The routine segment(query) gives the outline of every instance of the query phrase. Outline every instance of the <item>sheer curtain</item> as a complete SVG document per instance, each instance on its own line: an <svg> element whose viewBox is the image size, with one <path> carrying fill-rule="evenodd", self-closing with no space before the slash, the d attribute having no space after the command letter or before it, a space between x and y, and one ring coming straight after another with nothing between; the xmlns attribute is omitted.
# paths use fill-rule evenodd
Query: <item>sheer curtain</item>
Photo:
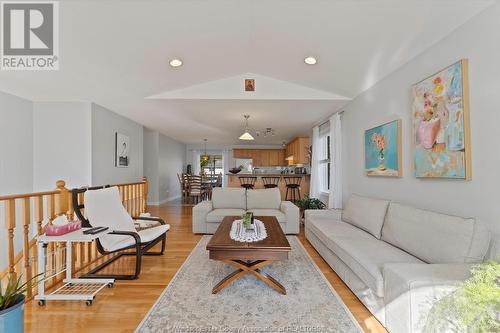
<svg viewBox="0 0 500 333"><path fill-rule="evenodd" d="M319 134L319 126L315 126L313 129L312 142L312 150L311 173L310 196L313 198L320 198L320 177L319 162L321 147L320 139Z"/></svg>
<svg viewBox="0 0 500 333"><path fill-rule="evenodd" d="M328 207L331 209L342 209L342 162L341 158L342 144L342 137L341 114L336 112L330 119L330 159L331 163L330 172L330 189Z"/></svg>

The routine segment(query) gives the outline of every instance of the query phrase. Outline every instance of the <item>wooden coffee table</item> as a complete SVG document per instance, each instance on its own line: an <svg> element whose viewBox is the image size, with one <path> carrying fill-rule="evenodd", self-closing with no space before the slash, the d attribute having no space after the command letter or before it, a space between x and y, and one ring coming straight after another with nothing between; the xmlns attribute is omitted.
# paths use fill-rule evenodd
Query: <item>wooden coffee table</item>
<svg viewBox="0 0 500 333"><path fill-rule="evenodd" d="M267 234L267 238L261 241L248 243L235 241L230 238L230 231L233 221L242 218L238 216L226 216L207 245L206 249L208 250L210 259L222 261L239 269L232 273L219 282L213 289L211 293L216 294L236 280L247 274L251 274L263 281L280 293L286 295L286 289L276 280L266 273L259 269L268 265L275 261L288 259L288 254L292 249L276 218L271 216L256 216L255 218L262 221L266 228Z"/></svg>

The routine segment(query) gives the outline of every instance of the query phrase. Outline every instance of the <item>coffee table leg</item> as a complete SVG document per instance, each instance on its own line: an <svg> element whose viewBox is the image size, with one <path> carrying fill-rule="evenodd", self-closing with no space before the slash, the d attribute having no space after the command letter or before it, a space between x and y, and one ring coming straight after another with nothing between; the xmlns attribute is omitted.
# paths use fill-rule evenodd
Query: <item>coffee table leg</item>
<svg viewBox="0 0 500 333"><path fill-rule="evenodd" d="M259 269L272 263L272 261L259 260L251 263L247 263L243 261L239 260L226 260L222 261L239 269L226 277L222 280L213 288L212 293L215 294L222 290L236 280L247 274L252 274L257 278L264 282L281 294L286 295L286 289L276 280L265 272L260 271Z"/></svg>
<svg viewBox="0 0 500 333"><path fill-rule="evenodd" d="M244 270L239 270L232 273L219 282L213 289L212 292L213 294L217 294L218 292L226 287L236 280L247 274Z"/></svg>

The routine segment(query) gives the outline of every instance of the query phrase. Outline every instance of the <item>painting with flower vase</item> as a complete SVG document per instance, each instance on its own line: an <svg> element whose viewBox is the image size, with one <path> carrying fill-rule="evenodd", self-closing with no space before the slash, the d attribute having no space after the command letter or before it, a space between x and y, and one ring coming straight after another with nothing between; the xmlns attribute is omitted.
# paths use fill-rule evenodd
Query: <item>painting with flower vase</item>
<svg viewBox="0 0 500 333"><path fill-rule="evenodd" d="M388 123L366 130L364 143L365 147L365 169L367 176L402 177L402 171L401 132L401 120L395 120Z"/></svg>
<svg viewBox="0 0 500 333"><path fill-rule="evenodd" d="M468 86L468 61L464 59L450 66L414 85L412 89L412 115L415 145L415 176L421 178L436 178L471 179L471 167Z"/></svg>

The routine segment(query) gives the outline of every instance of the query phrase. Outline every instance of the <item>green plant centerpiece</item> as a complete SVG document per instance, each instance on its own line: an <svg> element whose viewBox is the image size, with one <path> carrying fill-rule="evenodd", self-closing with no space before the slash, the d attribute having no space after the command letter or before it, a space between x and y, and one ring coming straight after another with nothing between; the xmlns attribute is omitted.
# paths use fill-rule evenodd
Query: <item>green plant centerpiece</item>
<svg viewBox="0 0 500 333"><path fill-rule="evenodd" d="M474 265L471 271L471 277L465 281L455 290L442 298L434 304L430 311L425 324L424 332L434 333L443 332L482 332L480 333L500 332L500 264L497 260Z"/></svg>
<svg viewBox="0 0 500 333"><path fill-rule="evenodd" d="M243 226L246 228L244 229L253 229L253 213L249 212L247 212L243 214L241 218Z"/></svg>
<svg viewBox="0 0 500 333"><path fill-rule="evenodd" d="M316 198L312 198L305 194L304 198L297 201L295 203L299 208L301 211L302 218L304 214L305 209L306 210L312 210L325 209L326 205L320 200Z"/></svg>
<svg viewBox="0 0 500 333"><path fill-rule="evenodd" d="M19 332L23 332L24 326L24 311L23 306L25 299L25 293L32 285L36 284L36 280L41 274L34 277L26 282L22 283L22 277L20 276L17 278L14 274L10 274L5 286L0 283L0 331L10 332L14 333Z"/></svg>

